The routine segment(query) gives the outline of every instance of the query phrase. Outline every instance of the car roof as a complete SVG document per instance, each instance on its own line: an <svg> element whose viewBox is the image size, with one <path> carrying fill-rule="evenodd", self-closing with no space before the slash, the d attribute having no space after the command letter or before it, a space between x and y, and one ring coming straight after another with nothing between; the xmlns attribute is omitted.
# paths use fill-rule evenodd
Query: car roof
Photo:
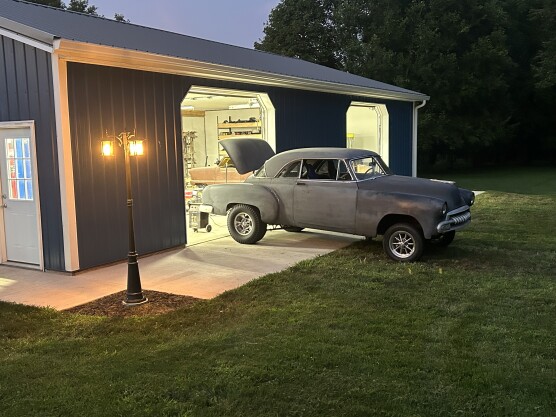
<svg viewBox="0 0 556 417"><path fill-rule="evenodd" d="M268 177L273 177L289 162L301 159L356 159L374 156L378 156L377 153L369 150L359 149L335 148L316 147L314 148L304 148L291 150L282 152L272 157L265 162L265 172Z"/></svg>

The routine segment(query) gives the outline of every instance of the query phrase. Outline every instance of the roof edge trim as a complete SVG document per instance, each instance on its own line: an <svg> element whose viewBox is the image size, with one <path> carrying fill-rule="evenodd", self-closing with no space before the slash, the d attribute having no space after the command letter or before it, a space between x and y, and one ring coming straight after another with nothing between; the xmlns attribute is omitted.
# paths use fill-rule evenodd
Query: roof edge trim
<svg viewBox="0 0 556 417"><path fill-rule="evenodd" d="M10 38L51 53L53 52L52 46L54 42L55 36L51 34L36 29L11 20L0 16L0 34Z"/></svg>
<svg viewBox="0 0 556 417"><path fill-rule="evenodd" d="M223 65L203 62L139 51L62 39L54 41L54 52L62 59L73 62L126 68L154 72L158 72L195 77L256 84L357 96L388 99L393 99L412 102L416 101L429 100L428 96L421 94L403 93L345 84L341 84L286 75L269 73L261 71L245 69Z"/></svg>

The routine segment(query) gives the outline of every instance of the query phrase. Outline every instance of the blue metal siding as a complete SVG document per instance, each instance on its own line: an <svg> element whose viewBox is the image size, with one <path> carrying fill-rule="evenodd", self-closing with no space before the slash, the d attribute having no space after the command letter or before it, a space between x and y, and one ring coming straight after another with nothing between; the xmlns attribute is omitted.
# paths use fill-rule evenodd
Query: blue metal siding
<svg viewBox="0 0 556 417"><path fill-rule="evenodd" d="M183 193L183 185L179 104L182 98L180 82L175 76L69 63L68 68L68 83L76 205L80 268L83 269L123 259L127 252L127 218L125 184L124 159L120 147L115 149L116 156L111 158L101 157L100 140L107 131L110 136L125 131L136 132L137 136L146 139L146 156L131 159L136 239L138 253L144 254L185 244L185 203Z"/></svg>
<svg viewBox="0 0 556 417"><path fill-rule="evenodd" d="M276 109L276 151L279 152L295 148L310 147L346 147L346 113L350 102L349 97L336 95L296 90L272 88L268 93Z"/></svg>
<svg viewBox="0 0 556 417"><path fill-rule="evenodd" d="M61 271L65 270L59 177L56 131L51 63L50 54L6 37L0 36L0 121L5 122L11 121L34 120L35 124L39 189L41 197L40 201L44 264L45 269Z"/></svg>
<svg viewBox="0 0 556 417"><path fill-rule="evenodd" d="M143 254L182 245L186 242L180 107L180 103L192 85L268 93L276 110L277 152L302 147L326 146L344 147L346 143L346 113L351 101L366 101L386 104L390 115L390 161L395 173L411 175L411 124L412 103L378 100L322 93L228 82L73 63L68 63L68 83L80 265L82 269L124 259L127 252L127 231L123 157L119 149L115 158L103 158L100 154L100 141L103 133L117 134L125 130L136 131L138 137L147 138L146 155L132 161L133 188L135 207L135 227L138 253Z"/></svg>
<svg viewBox="0 0 556 417"><path fill-rule="evenodd" d="M413 124L413 103L405 102L391 102L386 105L389 113L389 133L390 137L389 150L389 161L392 171L400 175L412 176L412 146Z"/></svg>

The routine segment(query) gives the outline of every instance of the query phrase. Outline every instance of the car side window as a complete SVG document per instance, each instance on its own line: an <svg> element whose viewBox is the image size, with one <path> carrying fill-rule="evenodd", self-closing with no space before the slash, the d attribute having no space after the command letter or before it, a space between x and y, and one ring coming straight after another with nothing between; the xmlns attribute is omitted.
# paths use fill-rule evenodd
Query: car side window
<svg viewBox="0 0 556 417"><path fill-rule="evenodd" d="M307 159L307 160L303 160L303 163L302 170L300 178L303 179L308 179L312 180L321 178L317 172L318 167L319 168L321 160Z"/></svg>
<svg viewBox="0 0 556 417"><path fill-rule="evenodd" d="M329 159L325 160L320 160L317 166L316 172L318 176L318 179L331 180L336 180L337 178L338 165L339 161L336 159Z"/></svg>
<svg viewBox="0 0 556 417"><path fill-rule="evenodd" d="M336 178L340 181L349 181L353 180L351 175L344 161L339 161L338 177Z"/></svg>
<svg viewBox="0 0 556 417"><path fill-rule="evenodd" d="M299 176L301 161L295 161L287 165L281 170L277 176L277 177L288 178L298 178Z"/></svg>
<svg viewBox="0 0 556 417"><path fill-rule="evenodd" d="M301 175L301 179L333 181L338 180L338 169L343 162L336 159L310 159L304 161ZM344 172L348 172L344 164L343 168Z"/></svg>

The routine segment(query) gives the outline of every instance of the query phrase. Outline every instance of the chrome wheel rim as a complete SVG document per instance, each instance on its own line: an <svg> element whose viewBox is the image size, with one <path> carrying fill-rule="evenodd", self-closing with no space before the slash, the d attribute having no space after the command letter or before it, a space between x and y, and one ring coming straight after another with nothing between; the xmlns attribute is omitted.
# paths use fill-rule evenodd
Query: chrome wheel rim
<svg viewBox="0 0 556 417"><path fill-rule="evenodd" d="M415 241L413 235L405 231L400 231L393 234L392 235L389 240L389 247L391 251L396 257L404 259L410 257L415 251Z"/></svg>
<svg viewBox="0 0 556 417"><path fill-rule="evenodd" d="M244 212L241 212L236 215L234 219L234 228L240 235L244 236L248 235L252 232L253 228L253 221L250 215Z"/></svg>

